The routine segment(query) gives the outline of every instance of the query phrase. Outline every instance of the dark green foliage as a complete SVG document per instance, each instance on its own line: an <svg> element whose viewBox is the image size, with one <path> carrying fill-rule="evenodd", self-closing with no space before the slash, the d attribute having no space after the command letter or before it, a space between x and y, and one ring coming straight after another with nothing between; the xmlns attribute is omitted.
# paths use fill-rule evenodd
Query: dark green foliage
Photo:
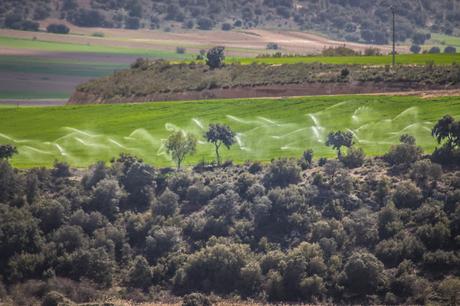
<svg viewBox="0 0 460 306"><path fill-rule="evenodd" d="M10 145L6 144L8 145L0 145L0 159L5 159L7 160L11 158L16 154L18 153L17 148L14 146Z"/></svg>
<svg viewBox="0 0 460 306"><path fill-rule="evenodd" d="M444 53L449 54L453 54L457 53L457 49L455 47L451 46L447 46L444 50Z"/></svg>
<svg viewBox="0 0 460 306"><path fill-rule="evenodd" d="M236 244L218 244L206 247L189 257L183 269L178 271L175 277L175 286L186 291L194 291L198 290L208 293L212 291L220 293L229 293L236 289L241 279L241 269L246 265L248 256L250 255L250 251L247 246Z"/></svg>
<svg viewBox="0 0 460 306"><path fill-rule="evenodd" d="M152 283L152 273L147 261L143 256L137 256L134 261L128 272L127 277L125 281L127 285L133 288L147 289Z"/></svg>
<svg viewBox="0 0 460 306"><path fill-rule="evenodd" d="M123 0L93 0L87 3L74 0L64 0L53 6L49 0L31 1L3 0L0 6L0 20L5 20L3 26L19 28L21 21L31 19L42 20L50 16L60 16L77 25L86 26L121 27L130 27L129 19L136 18L139 24L148 24L153 29L173 29L179 22L191 29L195 23L202 30L220 29L229 30L230 23L239 28L278 28L292 30L314 30L341 40L381 44L387 43L391 38L391 11L386 0L378 0L374 3L363 1L335 1L331 2L313 1L301 1L301 5L294 5L292 1L271 1L261 0L244 2L233 0L222 3L213 1L157 0L153 1ZM432 6L428 2L416 3L406 0L395 3L397 15L397 27L396 38L399 43L409 40L421 45L432 36L428 32L437 32L452 35L459 25L459 8L447 0ZM5 17L16 16L7 23Z"/></svg>
<svg viewBox="0 0 460 306"><path fill-rule="evenodd" d="M174 64L163 61L136 60L131 69L118 71L109 77L87 82L78 87L74 102L96 103L105 102L138 102L140 97L158 99L158 94L183 92L188 91L201 91L205 89L214 89L308 83L318 84L322 83L365 82L377 82L381 84L394 84L404 80L420 84L428 82L431 84L442 85L459 82L460 65L437 65L428 69L422 65L409 66L405 65L394 67L389 74L383 66L344 65L313 63L301 63L281 65L257 64L248 65L232 64L223 64L223 51L214 53L216 56L212 61L208 59L210 66L201 63L187 64ZM342 78L342 70L349 71L348 76ZM205 56L199 55L200 59Z"/></svg>
<svg viewBox="0 0 460 306"><path fill-rule="evenodd" d="M67 20L78 26L85 27L104 27L109 25L105 19L104 15L102 15L99 11L95 10L90 10L81 8L75 11L71 11L67 16Z"/></svg>
<svg viewBox="0 0 460 306"><path fill-rule="evenodd" d="M338 156L340 160L340 158L342 154L341 151L341 147L346 146L344 147L350 148L353 144L353 134L350 132L336 131L338 132L330 132L327 137L326 146L330 146L337 151Z"/></svg>
<svg viewBox="0 0 460 306"><path fill-rule="evenodd" d="M384 266L374 255L366 252L355 252L350 257L345 264L344 269L341 275L342 282L345 288L358 295L361 296L375 292L380 287L385 286L386 280L386 276L383 270Z"/></svg>
<svg viewBox="0 0 460 306"><path fill-rule="evenodd" d="M419 45L415 44L410 47L410 51L415 54L419 54L420 53L422 48Z"/></svg>
<svg viewBox="0 0 460 306"><path fill-rule="evenodd" d="M182 306L211 306L212 304L207 296L204 295L199 293L191 293L193 294L186 295L183 300Z"/></svg>
<svg viewBox="0 0 460 306"><path fill-rule="evenodd" d="M47 293L41 305L44 306L54 306L65 305L69 305L68 301L66 301L66 297L61 294L58 292L52 291L48 293Z"/></svg>
<svg viewBox="0 0 460 306"><path fill-rule="evenodd" d="M457 165L442 168L428 159L418 159L398 172L378 158L371 158L351 173L344 165L348 162L329 159L322 168L312 162L311 151L301 159L309 166L302 170L298 160L279 159L269 164L259 163L210 168L199 172L157 170L132 156L123 154L107 167L100 163L86 170L74 170L44 169L19 170L12 168L7 161L0 161L0 296L21 304L57 301L85 303L101 300L116 290L123 299L151 302L151 293L160 292L159 302L173 294L181 297L186 305L209 305L207 294L217 295L216 300L230 296L251 299L260 304L270 302L289 303L412 304L439 304L456 298L460 261L458 246L460 231L460 178ZM452 120L439 124L436 130L442 144L447 143ZM407 135L401 138L402 146L415 146L415 139Z"/></svg>
<svg viewBox="0 0 460 306"><path fill-rule="evenodd" d="M214 144L217 162L219 166L221 163L221 159L219 151L220 148L223 144L228 150L235 142L235 134L229 126L221 124L210 124L208 131L204 135L205 139L210 143Z"/></svg>
<svg viewBox="0 0 460 306"><path fill-rule="evenodd" d="M397 208L407 208L414 209L418 208L421 204L422 198L422 193L420 189L411 182L405 181L407 182L401 182L396 188L395 192L393 196L393 200Z"/></svg>
<svg viewBox="0 0 460 306"><path fill-rule="evenodd" d="M435 138L439 144L443 144L441 148L437 148L433 154L432 158L433 160L442 164L447 164L452 163L454 164L460 160L460 121L456 121L452 116L446 115L441 119L437 122L432 131L432 134Z"/></svg>
<svg viewBox="0 0 460 306"><path fill-rule="evenodd" d="M341 162L347 167L351 169L355 168L360 167L362 166L365 160L365 155L364 151L360 148L351 147L347 150L347 154L345 156L341 156Z"/></svg>
<svg viewBox="0 0 460 306"><path fill-rule="evenodd" d="M427 51L429 52L427 53L433 54L437 54L441 53L441 51L439 47L433 47Z"/></svg>
<svg viewBox="0 0 460 306"><path fill-rule="evenodd" d="M71 31L70 30L65 24L49 24L47 28L47 32L51 33L62 34L67 34Z"/></svg>
<svg viewBox="0 0 460 306"><path fill-rule="evenodd" d="M221 46L218 46L208 50L206 57L206 63L211 69L215 69L223 67L225 58L224 50L225 52L225 47Z"/></svg>
<svg viewBox="0 0 460 306"><path fill-rule="evenodd" d="M295 184L299 182L300 178L300 167L296 164L294 160L286 159L277 159L279 160L272 161L263 179L266 186L271 188L278 187L286 187L291 184Z"/></svg>
<svg viewBox="0 0 460 306"><path fill-rule="evenodd" d="M179 198L175 193L171 191L170 191L168 187L161 195L156 202L153 207L153 211L154 215L157 215L167 217L173 216L176 212L178 208L178 202Z"/></svg>
<svg viewBox="0 0 460 306"><path fill-rule="evenodd" d="M416 145L415 137L405 134L400 137L401 144L396 145L391 147L389 152L384 155L383 159L392 165L400 166L399 165L407 166L419 159L422 153L422 149Z"/></svg>

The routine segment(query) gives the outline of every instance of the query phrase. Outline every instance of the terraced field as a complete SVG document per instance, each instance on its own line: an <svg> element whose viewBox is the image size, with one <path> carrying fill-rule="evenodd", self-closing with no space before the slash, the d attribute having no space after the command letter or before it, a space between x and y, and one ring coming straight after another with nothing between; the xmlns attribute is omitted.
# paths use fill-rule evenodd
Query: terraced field
<svg viewBox="0 0 460 306"><path fill-rule="evenodd" d="M0 114L0 143L12 143L18 147L20 153L13 160L13 164L19 167L50 166L54 160L66 160L74 166L83 167L100 160L108 160L122 152L132 153L157 166L167 166L172 165L162 146L163 140L174 130L181 129L197 135L200 139L197 154L185 161L188 165L202 160L209 161L213 160L213 149L201 136L209 123L220 122L230 125L237 133L237 142L230 151L224 151L224 158L240 162L248 160L260 160L264 161L283 156L300 156L305 149L314 149L315 157L335 155L332 150L324 146L325 136L332 130L349 130L354 133L357 145L364 148L368 155L383 154L393 144L397 143L400 135L406 133L416 136L418 143L428 152L436 146L431 134L431 129L437 120L447 113L460 119L460 97L443 97L428 100L411 96L392 97L388 96L337 96L282 99L251 99L106 105L46 107L2 107Z"/></svg>

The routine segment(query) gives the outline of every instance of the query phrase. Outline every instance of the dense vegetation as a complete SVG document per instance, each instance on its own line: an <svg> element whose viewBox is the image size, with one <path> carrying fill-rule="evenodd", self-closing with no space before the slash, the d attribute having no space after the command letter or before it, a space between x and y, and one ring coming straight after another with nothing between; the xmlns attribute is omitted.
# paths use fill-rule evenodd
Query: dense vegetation
<svg viewBox="0 0 460 306"><path fill-rule="evenodd" d="M213 69L206 65L194 62L190 63L172 64L165 61L151 61L139 58L130 69L116 72L111 76L88 82L77 87L75 95L69 100L74 103L104 103L130 101L147 101L151 95L162 93L173 93L191 91L200 91L208 89L247 87L267 85L278 85L308 83L344 83L363 82L392 83L396 82L425 84L452 85L457 84L460 80L460 65L455 64L442 66L438 66L431 63L421 66L398 66L391 70L389 66L371 67L359 65L340 65L313 63L298 63L294 65L287 64L277 65L257 64L247 65L231 64L218 69Z"/></svg>
<svg viewBox="0 0 460 306"><path fill-rule="evenodd" d="M323 0L319 1L303 0L284 0L280 1L268 0L247 1L237 0L216 1L206 0L118 0L111 1L99 0L86 1L74 0L60 0L54 3L50 0L26 1L5 0L0 3L0 22L7 28L34 29L32 20L41 20L48 17L56 17L65 19L77 25L87 27L111 27L135 29L142 27L155 29L159 28L169 31L175 28L194 28L202 30L262 27L274 28L283 28L319 31L332 36L348 40L379 44L387 43L390 39L391 12L388 1L351 0L345 1ZM419 1L406 0L395 2L398 19L397 41L411 40L416 44L423 44L429 31L456 35L460 24L460 7L455 1L447 0L433 2L426 0Z"/></svg>
<svg viewBox="0 0 460 306"><path fill-rule="evenodd" d="M308 151L299 159L278 159L265 166L256 162L238 166L213 167L198 165L193 170L179 171L155 168L132 156L122 154L109 165L99 162L84 172L72 170L65 163L56 163L53 169L38 168L22 171L12 168L5 159L0 164L0 299L22 305L30 305L43 299L45 305L54 305L53 301L70 299L76 302L88 302L110 296L139 301L168 299L173 296L186 296L185 302L207 302L207 296L191 293L274 302L283 301L390 304L456 303L460 289L460 171L458 162L460 146L460 123L447 115L434 126L433 135L449 155L447 159L423 154L414 137L407 135L383 157L366 159L346 133L332 133L327 145L350 147L339 159L313 161L313 151Z"/></svg>

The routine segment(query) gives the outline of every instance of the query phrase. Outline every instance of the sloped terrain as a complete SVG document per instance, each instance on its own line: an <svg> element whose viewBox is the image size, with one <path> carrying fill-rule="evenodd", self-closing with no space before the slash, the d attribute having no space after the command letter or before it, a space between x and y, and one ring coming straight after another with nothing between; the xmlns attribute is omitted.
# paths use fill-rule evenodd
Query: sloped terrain
<svg viewBox="0 0 460 306"><path fill-rule="evenodd" d="M38 21L51 17L64 19L76 25L84 27L110 27L136 29L141 28L162 29L166 31L173 31L181 28L207 30L215 29L252 28L293 29L321 32L331 37L357 42L384 44L390 40L390 9L391 1L385 0L336 1L330 0L313 1L309 0L284 0L280 1L268 0L245 1L241 0L214 1L208 0L132 0L128 1L82 0L55 0L23 1L5 0L0 3L0 22L4 27L15 28L33 28L32 20ZM416 33L429 31L450 34L458 34L460 22L460 6L456 1L442 0L434 2L426 0L421 1L405 0L395 2L398 19L397 40L402 41L413 37ZM423 36L418 35L418 41Z"/></svg>
<svg viewBox="0 0 460 306"><path fill-rule="evenodd" d="M444 87L455 86L460 82L460 65L436 66L399 66L391 70L387 67L377 66L343 65L328 65L317 63L288 65L276 65L254 64L249 65L231 64L219 69L210 69L207 65L193 63L187 64L173 64L163 61L138 60L130 69L117 72L111 76L88 82L77 87L76 91L69 100L69 104L137 102L187 99L211 98L269 96L283 96L296 95L283 90L283 86L292 85L299 85L304 91L297 91L298 95L344 93L340 90L335 91L332 87L357 87L345 93L373 92L385 91L385 87L398 91L414 89L429 89L432 85ZM263 89L259 95L241 93L241 96L225 94L242 88ZM366 87L368 83L377 84L374 90L359 90ZM200 95L187 96L188 93Z"/></svg>

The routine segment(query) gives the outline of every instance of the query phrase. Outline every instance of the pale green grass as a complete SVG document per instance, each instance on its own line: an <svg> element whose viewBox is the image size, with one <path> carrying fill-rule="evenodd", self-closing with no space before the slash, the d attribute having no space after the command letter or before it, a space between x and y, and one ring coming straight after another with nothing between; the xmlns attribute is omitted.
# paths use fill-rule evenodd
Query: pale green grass
<svg viewBox="0 0 460 306"><path fill-rule="evenodd" d="M427 41L427 45L431 46L435 45L440 47L442 50L446 47L449 46L453 46L457 48L457 52L460 52L460 37L446 35L433 33L432 36L431 40Z"/></svg>
<svg viewBox="0 0 460 306"><path fill-rule="evenodd" d="M299 157L303 151L310 148L314 150L316 158L323 156L334 156L334 152L323 144L327 133L334 130L351 130L356 136L357 145L361 147L370 155L378 155L387 151L391 145L397 143L400 135L406 133L414 135L421 146L429 152L436 146L430 130L437 120L447 113L460 118L460 97L454 97L426 100L416 97L361 96L338 96L334 97L313 97L282 99L251 99L133 104L73 106L40 108L34 107L4 108L0 113L0 143L11 143L17 146L20 153L13 160L13 165L21 167L50 166L55 159L67 161L74 166L83 167L100 160L106 161L122 152L132 153L157 166L168 166L172 165L162 146L162 141L174 130L181 129L196 135L200 141L196 155L186 160L188 166L202 160L210 161L214 158L212 146L204 142L202 135L209 123L219 122L228 124L237 134L237 142L230 151L223 150L224 159L231 159L239 163L248 160L268 161L278 157Z"/></svg>
<svg viewBox="0 0 460 306"><path fill-rule="evenodd" d="M60 42L56 42L39 40L5 37L0 37L0 45L9 48L28 49L52 52L64 52L87 53L100 53L113 54L136 55L142 57L154 57L158 58L181 59L190 58L190 56L178 54L172 51L163 51L151 49L130 48L105 46L94 44L83 44Z"/></svg>
<svg viewBox="0 0 460 306"><path fill-rule="evenodd" d="M370 65L390 65L392 62L392 56L385 55L383 56L338 56L334 57L312 56L306 56L274 58L237 58L235 57L226 59L228 63L233 63L249 64L253 63L274 64L318 63L329 64L340 64L342 65L347 64ZM448 54L401 54L396 56L396 63L404 65L423 65L432 60L435 64L442 65L449 65L453 63L460 63L460 52L454 55Z"/></svg>

